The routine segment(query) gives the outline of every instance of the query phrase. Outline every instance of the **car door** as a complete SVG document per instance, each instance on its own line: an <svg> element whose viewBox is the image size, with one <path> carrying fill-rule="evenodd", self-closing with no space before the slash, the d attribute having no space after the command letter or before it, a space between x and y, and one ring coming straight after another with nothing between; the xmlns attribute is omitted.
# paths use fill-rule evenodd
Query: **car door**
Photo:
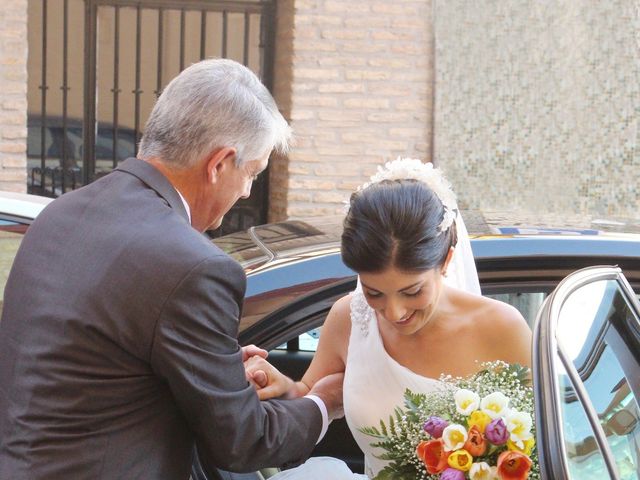
<svg viewBox="0 0 640 480"><path fill-rule="evenodd" d="M576 272L565 278L545 301L538 315L534 331L533 358L533 379L536 403L537 442L542 478L558 480L571 479L585 480L596 479L640 479L640 303L619 267L590 267Z"/></svg>

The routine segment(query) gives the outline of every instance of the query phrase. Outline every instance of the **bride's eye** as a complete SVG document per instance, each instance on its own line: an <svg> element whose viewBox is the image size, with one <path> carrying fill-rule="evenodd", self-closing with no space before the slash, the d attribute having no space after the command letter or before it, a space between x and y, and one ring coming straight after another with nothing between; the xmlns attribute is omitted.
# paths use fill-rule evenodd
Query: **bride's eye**
<svg viewBox="0 0 640 480"><path fill-rule="evenodd" d="M374 291L364 290L365 295L371 298L378 298L382 296L383 295L379 292Z"/></svg>
<svg viewBox="0 0 640 480"><path fill-rule="evenodd" d="M422 291L422 288L416 289L418 290L407 292L403 292L405 296L412 297L418 296Z"/></svg>

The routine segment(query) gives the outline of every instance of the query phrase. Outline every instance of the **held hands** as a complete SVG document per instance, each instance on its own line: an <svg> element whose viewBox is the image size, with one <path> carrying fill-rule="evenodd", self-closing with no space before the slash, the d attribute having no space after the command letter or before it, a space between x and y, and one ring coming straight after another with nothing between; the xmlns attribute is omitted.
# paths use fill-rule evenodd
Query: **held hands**
<svg viewBox="0 0 640 480"><path fill-rule="evenodd" d="M240 348L242 351L242 361L245 362L250 358L257 355L258 356L266 359L268 355L267 351L256 346L252 344Z"/></svg>
<svg viewBox="0 0 640 480"><path fill-rule="evenodd" d="M242 352L242 360L245 366L245 374L247 381L257 389L261 388L266 385L267 381L266 373L261 370L257 370L250 372L247 368L247 363L249 359L255 356L265 359L268 355L267 351L252 344L241 348Z"/></svg>
<svg viewBox="0 0 640 480"><path fill-rule="evenodd" d="M271 398L284 397L290 397L294 396L295 384L292 380L284 375L260 355L255 355L244 361L245 371L248 380L255 387L260 400L266 400Z"/></svg>
<svg viewBox="0 0 640 480"><path fill-rule="evenodd" d="M344 372L328 375L316 381L311 389L301 382L296 383L278 370L266 360L268 353L252 344L242 348L246 378L255 388L260 400L265 400L273 398L293 398L309 394L315 395L323 401L327 409L329 421L344 417L343 402L343 388Z"/></svg>

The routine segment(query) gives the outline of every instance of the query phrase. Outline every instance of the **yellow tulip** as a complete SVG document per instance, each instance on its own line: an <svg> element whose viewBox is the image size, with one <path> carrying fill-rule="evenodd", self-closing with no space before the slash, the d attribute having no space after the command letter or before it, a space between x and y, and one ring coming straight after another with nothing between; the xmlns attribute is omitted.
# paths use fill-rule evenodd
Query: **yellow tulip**
<svg viewBox="0 0 640 480"><path fill-rule="evenodd" d="M465 449L461 449L453 452L449 455L448 459L448 463L450 467L461 471L468 471L471 467L473 463L473 458Z"/></svg>
<svg viewBox="0 0 640 480"><path fill-rule="evenodd" d="M513 451L517 451L524 454L528 456L531 454L535 442L534 438L530 438L526 440L522 440L523 447L521 448L514 442L511 440L507 440L507 449Z"/></svg>
<svg viewBox="0 0 640 480"><path fill-rule="evenodd" d="M467 423L469 429L475 425L481 433L484 433L486 426L492 421L491 417L484 412L480 410L474 410L468 418Z"/></svg>

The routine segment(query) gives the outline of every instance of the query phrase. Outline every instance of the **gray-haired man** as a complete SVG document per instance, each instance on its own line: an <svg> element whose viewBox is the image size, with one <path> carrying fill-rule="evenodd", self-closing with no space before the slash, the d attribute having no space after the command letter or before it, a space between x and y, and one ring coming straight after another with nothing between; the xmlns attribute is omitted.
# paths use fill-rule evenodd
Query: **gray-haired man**
<svg viewBox="0 0 640 480"><path fill-rule="evenodd" d="M200 233L220 225L224 215L239 198L248 197L253 179L266 167L272 149L286 150L290 132L268 91L248 69L230 60L207 60L187 68L167 86L150 115L137 159L126 159L114 173L51 202L26 233L7 284L0 333L0 478L23 479L59 478L90 479L106 478L188 479L195 444L205 469L253 470L262 466L299 463L309 455L323 428L322 410L326 404L330 418L341 410L341 378L327 378L310 399L261 402L244 375L243 352L236 339L246 280L242 268Z"/></svg>

